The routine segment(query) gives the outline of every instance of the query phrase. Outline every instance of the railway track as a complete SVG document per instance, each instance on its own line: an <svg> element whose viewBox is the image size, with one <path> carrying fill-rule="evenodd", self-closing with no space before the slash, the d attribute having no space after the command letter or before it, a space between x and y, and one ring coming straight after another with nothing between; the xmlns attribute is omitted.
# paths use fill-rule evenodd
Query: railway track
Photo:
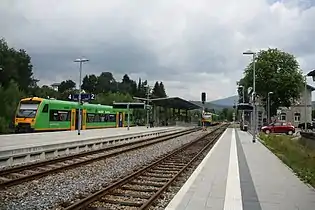
<svg viewBox="0 0 315 210"><path fill-rule="evenodd" d="M228 126L224 125L190 143L186 144L151 164L127 176L91 195L76 202L71 205L63 208L66 210L77 210L81 209L90 210L98 210L113 209L117 210L124 209L132 210L137 209L143 210L152 207L162 194L173 183L208 149L211 148L227 127Z"/></svg>
<svg viewBox="0 0 315 210"><path fill-rule="evenodd" d="M194 128L192 129L186 130L164 135L147 139L136 141L131 142L123 144L115 145L97 150L90 151L49 160L34 163L11 168L0 171L0 189L19 184L30 180L37 179L41 177L46 176L50 174L60 172L69 169L77 167L114 156L122 153L145 147L161 142L192 133L201 129L199 128Z"/></svg>

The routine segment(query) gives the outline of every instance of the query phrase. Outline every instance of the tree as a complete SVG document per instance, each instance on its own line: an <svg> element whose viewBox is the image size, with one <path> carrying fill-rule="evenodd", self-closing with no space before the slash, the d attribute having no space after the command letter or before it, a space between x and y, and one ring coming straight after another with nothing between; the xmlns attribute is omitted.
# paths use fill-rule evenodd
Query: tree
<svg viewBox="0 0 315 210"><path fill-rule="evenodd" d="M165 94L165 89L163 84L161 81L160 83L157 81L154 86L152 90L152 97L155 98L163 98L167 97L166 92Z"/></svg>
<svg viewBox="0 0 315 210"><path fill-rule="evenodd" d="M102 93L115 92L118 88L117 89L118 84L114 78L111 72L102 72L100 76L98 77L98 81L96 89L97 89L97 92Z"/></svg>
<svg viewBox="0 0 315 210"><path fill-rule="evenodd" d="M282 106L285 107L289 107L293 104L300 98L303 88L303 77L302 72L299 68L299 64L293 55L276 49L269 49L267 50L263 50L258 53L255 59L256 75L256 95L261 99L264 106L266 106L266 101L268 92L275 92L271 95L271 99L273 103L271 106L271 114L276 114L276 109ZM245 87L245 89L252 87L253 81L253 61L247 67L244 72L244 77L242 83Z"/></svg>
<svg viewBox="0 0 315 210"><path fill-rule="evenodd" d="M119 85L119 91L124 93L128 93L132 95L136 94L137 90L137 85L135 81L131 80L127 74L125 74L122 79L122 81Z"/></svg>
<svg viewBox="0 0 315 210"><path fill-rule="evenodd" d="M3 88L7 88L11 81L16 82L20 89L28 93L29 88L36 85L37 80L33 79L33 73L32 69L31 58L26 51L22 49L18 50L18 51L12 48L9 48L5 40L0 38L0 69L1 67L0 76L0 84Z"/></svg>
<svg viewBox="0 0 315 210"><path fill-rule="evenodd" d="M93 74L91 75L86 75L83 79L82 85L82 89L89 93L94 93L94 94L98 93L97 89L98 81L98 77Z"/></svg>
<svg viewBox="0 0 315 210"><path fill-rule="evenodd" d="M65 80L67 81L62 81L59 86L58 88L58 92L63 93L68 92L72 90L74 90L76 85L74 81L70 80Z"/></svg>
<svg viewBox="0 0 315 210"><path fill-rule="evenodd" d="M160 90L159 82L158 84L157 80L152 90L152 98L159 98L160 92L159 88Z"/></svg>
<svg viewBox="0 0 315 210"><path fill-rule="evenodd" d="M160 97L167 97L167 96L163 82L160 82L159 86L160 90Z"/></svg>
<svg viewBox="0 0 315 210"><path fill-rule="evenodd" d="M5 90L4 88L0 86L0 98L6 103L0 103L0 111L1 109L0 116L0 133L6 133L11 132L11 127L16 109L19 102L20 98L24 96L24 93L20 91L18 84L11 80L8 84L7 88Z"/></svg>

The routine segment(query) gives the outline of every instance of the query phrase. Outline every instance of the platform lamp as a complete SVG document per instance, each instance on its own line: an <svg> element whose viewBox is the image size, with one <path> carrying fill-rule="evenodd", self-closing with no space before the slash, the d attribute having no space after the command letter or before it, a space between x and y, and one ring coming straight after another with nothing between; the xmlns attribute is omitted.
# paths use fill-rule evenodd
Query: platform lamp
<svg viewBox="0 0 315 210"><path fill-rule="evenodd" d="M80 63L79 68L79 90L78 103L79 107L78 114L79 114L78 119L78 135L80 135L81 125L82 122L81 121L82 116L81 115L81 88L82 72L82 63L89 61L89 59L81 58L82 59L77 59L73 62L78 62Z"/></svg>
<svg viewBox="0 0 315 210"><path fill-rule="evenodd" d="M272 92L268 92L267 101L268 111L267 115L268 123L269 125L271 120L270 108L271 104L270 106L270 95L274 93Z"/></svg>
<svg viewBox="0 0 315 210"><path fill-rule="evenodd" d="M253 138L252 142L255 143L256 141L256 115L257 117L256 108L256 99L255 101L256 95L256 79L255 66L256 52L250 51L252 50L248 50L245 52L243 52L243 55L252 55L253 63Z"/></svg>
<svg viewBox="0 0 315 210"><path fill-rule="evenodd" d="M202 110L201 118L202 120L203 116L205 109L206 94L207 93L203 92L201 94L201 100L203 105ZM205 129L205 128L203 120L202 121L202 127L204 131Z"/></svg>

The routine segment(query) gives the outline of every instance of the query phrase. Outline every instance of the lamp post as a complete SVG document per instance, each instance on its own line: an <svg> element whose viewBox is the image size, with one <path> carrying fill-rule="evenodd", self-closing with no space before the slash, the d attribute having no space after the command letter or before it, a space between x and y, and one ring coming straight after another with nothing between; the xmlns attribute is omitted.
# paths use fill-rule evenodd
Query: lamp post
<svg viewBox="0 0 315 210"><path fill-rule="evenodd" d="M304 80L305 84L304 89L304 105L305 105L304 110L305 114L304 112L304 119L305 117L304 122L304 129L307 130L307 75L304 75Z"/></svg>
<svg viewBox="0 0 315 210"><path fill-rule="evenodd" d="M238 86L241 88L242 88L242 102L244 105L245 101L245 87L242 85ZM242 117L243 127L244 125L244 110L242 110Z"/></svg>
<svg viewBox="0 0 315 210"><path fill-rule="evenodd" d="M79 114L78 119L78 135L80 135L81 125L81 120L82 122L81 117L82 119L81 114L81 88L82 72L82 63L89 61L88 59L82 58L81 59L77 59L73 62L78 62L80 63L79 68L79 90L78 103L79 107L78 116Z"/></svg>
<svg viewBox="0 0 315 210"><path fill-rule="evenodd" d="M267 107L268 105L267 109L268 107L267 116L268 124L270 124L271 117L270 110L270 95L274 93L272 92L268 92L268 96L267 99L268 97Z"/></svg>
<svg viewBox="0 0 315 210"><path fill-rule="evenodd" d="M150 93L150 87L151 86L147 85L147 101L146 99L147 103L146 110L146 114L147 128L149 128L149 107Z"/></svg>
<svg viewBox="0 0 315 210"><path fill-rule="evenodd" d="M255 94L256 89L255 78L256 80L255 71L255 63L256 53L252 51L248 50L249 51L243 52L243 55L252 55L253 59L253 140L252 140L254 144L256 140L256 121L257 113L256 106L256 102L255 97L256 99L256 92Z"/></svg>

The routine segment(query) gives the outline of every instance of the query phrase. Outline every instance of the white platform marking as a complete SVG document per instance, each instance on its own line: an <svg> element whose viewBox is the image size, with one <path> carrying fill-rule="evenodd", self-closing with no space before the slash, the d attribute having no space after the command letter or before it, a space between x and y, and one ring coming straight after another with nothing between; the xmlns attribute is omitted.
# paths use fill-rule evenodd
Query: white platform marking
<svg viewBox="0 0 315 210"><path fill-rule="evenodd" d="M232 134L231 140L230 155L228 174L226 187L226 191L224 205L224 210L243 210L242 199L240 182L239 169L236 140L235 135L235 129L233 129Z"/></svg>
<svg viewBox="0 0 315 210"><path fill-rule="evenodd" d="M208 159L210 159L211 156L217 146L221 141L222 139L226 134L229 129L230 128L226 129L212 148L207 155L198 166L186 182L174 197L165 209L166 210L173 210L177 209L178 205L182 202L183 198L187 192L194 182L196 178L197 178L201 171L207 163Z"/></svg>

